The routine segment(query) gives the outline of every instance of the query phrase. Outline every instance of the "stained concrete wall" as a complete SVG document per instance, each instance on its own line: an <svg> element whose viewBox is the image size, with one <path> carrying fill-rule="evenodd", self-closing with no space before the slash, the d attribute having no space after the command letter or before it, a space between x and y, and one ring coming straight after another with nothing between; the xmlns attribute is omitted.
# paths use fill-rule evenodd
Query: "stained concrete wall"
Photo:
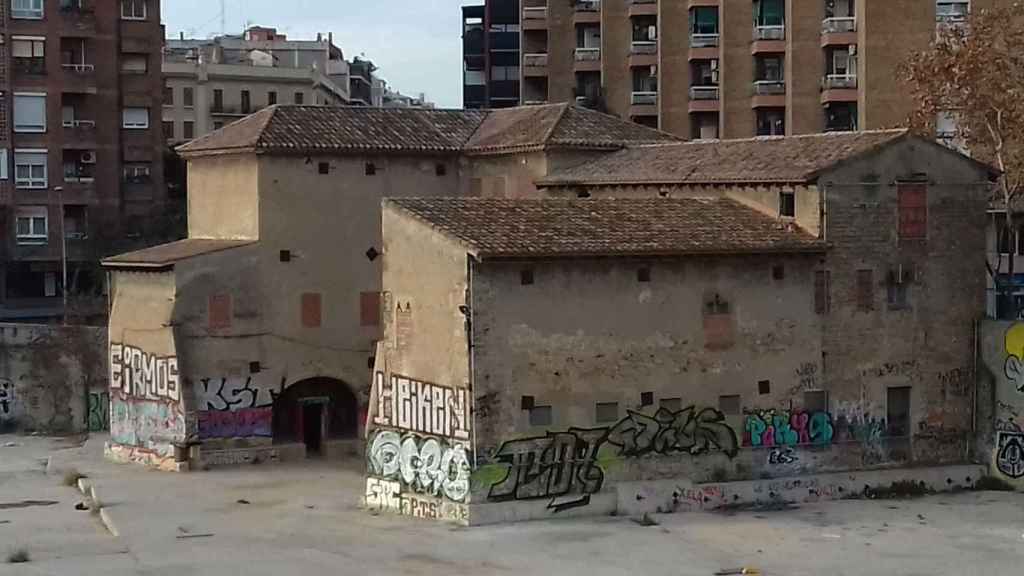
<svg viewBox="0 0 1024 576"><path fill-rule="evenodd" d="M190 238L252 239L259 238L259 206L257 161L255 156L241 155L226 155L207 158L200 162L190 162L188 168L188 222Z"/></svg>
<svg viewBox="0 0 1024 576"><path fill-rule="evenodd" d="M0 429L5 431L59 433L71 433L109 429L109 395L107 391L106 334L102 328L79 326L54 326L0 323Z"/></svg>
<svg viewBox="0 0 1024 576"><path fill-rule="evenodd" d="M1024 323L1006 321L986 320L979 323L978 342L979 357L976 430L979 460L988 463L991 473L1011 483L1019 489L1024 489Z"/></svg>

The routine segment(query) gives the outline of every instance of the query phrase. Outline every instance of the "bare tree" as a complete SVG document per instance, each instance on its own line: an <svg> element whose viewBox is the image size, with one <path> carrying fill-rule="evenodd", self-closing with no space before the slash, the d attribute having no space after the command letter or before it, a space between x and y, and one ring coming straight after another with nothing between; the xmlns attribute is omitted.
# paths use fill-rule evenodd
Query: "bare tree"
<svg viewBox="0 0 1024 576"><path fill-rule="evenodd" d="M901 66L900 75L917 106L910 125L917 131L934 135L937 119L944 114L955 122L955 134L950 135L965 145L973 157L994 164L1002 172L993 189L991 205L1006 212L1004 235L1010 243L1019 227L1020 213L1019 201L1024 185L1024 4L1016 1L1004 6L977 10L963 23L952 23L942 27L928 50L912 54ZM999 254L997 233L997 259L995 263L986 258L986 265L997 291L1008 302L1012 316L1017 317L1019 311L1012 293L1014 262L1012 251L1007 259L1007 275L1002 275L1003 257Z"/></svg>

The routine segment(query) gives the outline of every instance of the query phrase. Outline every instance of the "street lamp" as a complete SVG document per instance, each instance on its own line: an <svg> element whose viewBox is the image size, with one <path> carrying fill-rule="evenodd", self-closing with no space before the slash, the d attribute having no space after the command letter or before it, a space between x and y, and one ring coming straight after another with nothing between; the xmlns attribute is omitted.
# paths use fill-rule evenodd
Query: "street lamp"
<svg viewBox="0 0 1024 576"><path fill-rule="evenodd" d="M53 188L53 190L58 193L60 216L61 253L62 275L62 298L63 302L62 319L62 324L67 325L68 290L67 281L67 240L65 226L65 210L63 200L63 193L64 189L61 185Z"/></svg>

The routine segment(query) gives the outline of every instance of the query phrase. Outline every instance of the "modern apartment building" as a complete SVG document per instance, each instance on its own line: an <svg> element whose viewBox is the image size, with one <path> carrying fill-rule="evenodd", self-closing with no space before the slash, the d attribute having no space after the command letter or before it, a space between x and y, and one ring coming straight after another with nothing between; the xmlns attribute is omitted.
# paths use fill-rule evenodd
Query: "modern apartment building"
<svg viewBox="0 0 1024 576"><path fill-rule="evenodd" d="M464 63L464 86L463 107L468 109L513 107L520 104L520 62L520 0L488 0L484 6L466 6L462 7Z"/></svg>
<svg viewBox="0 0 1024 576"><path fill-rule="evenodd" d="M103 283L95 263L104 255L148 236L166 204L162 157L163 140L156 124L162 99L159 64L162 41L159 0L1 0L0 11L0 225L5 232L0 243L0 318L23 319L57 318L64 313L62 293L98 290Z"/></svg>
<svg viewBox="0 0 1024 576"><path fill-rule="evenodd" d="M1006 0L527 0L522 0L522 103L575 101L689 138L702 139L782 135L891 127L906 118L912 106L897 80L897 66L911 50L925 49L935 37L937 27L962 21L970 10Z"/></svg>
<svg viewBox="0 0 1024 576"><path fill-rule="evenodd" d="M341 49L333 44L331 35L318 35L316 40L302 41L290 40L272 28L250 27L244 35L218 37L208 40L181 39L168 41L163 57L163 133L168 142L179 143L204 135L246 115L273 104L354 105L380 105L374 94L374 68L371 62L356 58L352 63L347 62Z"/></svg>

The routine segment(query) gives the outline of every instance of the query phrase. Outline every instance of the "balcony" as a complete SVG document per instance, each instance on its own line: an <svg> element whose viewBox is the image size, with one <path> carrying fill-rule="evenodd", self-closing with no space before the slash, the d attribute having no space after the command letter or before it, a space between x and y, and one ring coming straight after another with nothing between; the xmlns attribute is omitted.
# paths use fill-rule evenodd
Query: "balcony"
<svg viewBox="0 0 1024 576"><path fill-rule="evenodd" d="M95 66L91 64L78 63L80 64L62 64L64 84L62 88L65 93L84 93L95 94L97 91L97 84L95 70Z"/></svg>
<svg viewBox="0 0 1024 576"><path fill-rule="evenodd" d="M823 86L825 90L838 89L857 89L857 76L852 74L829 74L825 77Z"/></svg>
<svg viewBox="0 0 1024 576"><path fill-rule="evenodd" d="M835 17L827 18L822 22L821 47L844 45L852 45L858 43L856 19L853 15L846 17Z"/></svg>
<svg viewBox="0 0 1024 576"><path fill-rule="evenodd" d="M857 78L856 75L842 74L829 74L823 79L822 86L821 103L848 102L858 102Z"/></svg>
<svg viewBox="0 0 1024 576"><path fill-rule="evenodd" d="M720 90L718 86L710 85L702 86L691 86L689 90L689 97L688 110L690 113L703 112L717 112L720 108Z"/></svg>
<svg viewBox="0 0 1024 576"><path fill-rule="evenodd" d="M547 6L524 6L522 9L522 15L521 30L546 30L548 27L548 11Z"/></svg>
<svg viewBox="0 0 1024 576"><path fill-rule="evenodd" d="M578 72L596 71L600 71L601 67L601 48L578 48L575 49L575 59L574 70Z"/></svg>
<svg viewBox="0 0 1024 576"><path fill-rule="evenodd" d="M658 97L658 93L655 91L634 91L631 95L631 104L634 106L652 106L657 105Z"/></svg>
<svg viewBox="0 0 1024 576"><path fill-rule="evenodd" d="M59 10L63 30L65 33L84 34L91 34L95 33L95 8L93 5L93 0L61 0Z"/></svg>
<svg viewBox="0 0 1024 576"><path fill-rule="evenodd" d="M213 106L211 109L211 115L216 116L232 116L241 117L246 116L257 111L260 107L252 107L244 108L240 105L236 106L230 105L222 105L220 106Z"/></svg>
<svg viewBox="0 0 1024 576"><path fill-rule="evenodd" d="M657 65L658 61L657 53L658 51L658 45L657 41L647 40L634 40L631 44L630 54L628 58L628 65L631 67L641 67Z"/></svg>
<svg viewBox="0 0 1024 576"><path fill-rule="evenodd" d="M657 15L657 0L628 0L628 13L629 17L647 15Z"/></svg>
<svg viewBox="0 0 1024 576"><path fill-rule="evenodd" d="M96 143L96 122L91 120L66 119L62 123L64 135L64 145L73 148L94 147Z"/></svg>
<svg viewBox="0 0 1024 576"><path fill-rule="evenodd" d="M701 48L718 47L720 35L719 33L693 33L690 37L690 48Z"/></svg>
<svg viewBox="0 0 1024 576"><path fill-rule="evenodd" d="M574 12L573 17L574 25L597 23L601 22L601 4L600 0L576 0L574 4Z"/></svg>
<svg viewBox="0 0 1024 576"><path fill-rule="evenodd" d="M770 41L785 40L785 25L759 25L755 26L754 35L755 40L766 40Z"/></svg>
<svg viewBox="0 0 1024 576"><path fill-rule="evenodd" d="M544 53L536 53L532 54L523 54L523 67L522 71L524 77L544 77L548 75L548 54Z"/></svg>
<svg viewBox="0 0 1024 576"><path fill-rule="evenodd" d="M760 108L784 108L786 105L786 83L782 80L759 80L754 82L754 95L750 106L755 109Z"/></svg>

